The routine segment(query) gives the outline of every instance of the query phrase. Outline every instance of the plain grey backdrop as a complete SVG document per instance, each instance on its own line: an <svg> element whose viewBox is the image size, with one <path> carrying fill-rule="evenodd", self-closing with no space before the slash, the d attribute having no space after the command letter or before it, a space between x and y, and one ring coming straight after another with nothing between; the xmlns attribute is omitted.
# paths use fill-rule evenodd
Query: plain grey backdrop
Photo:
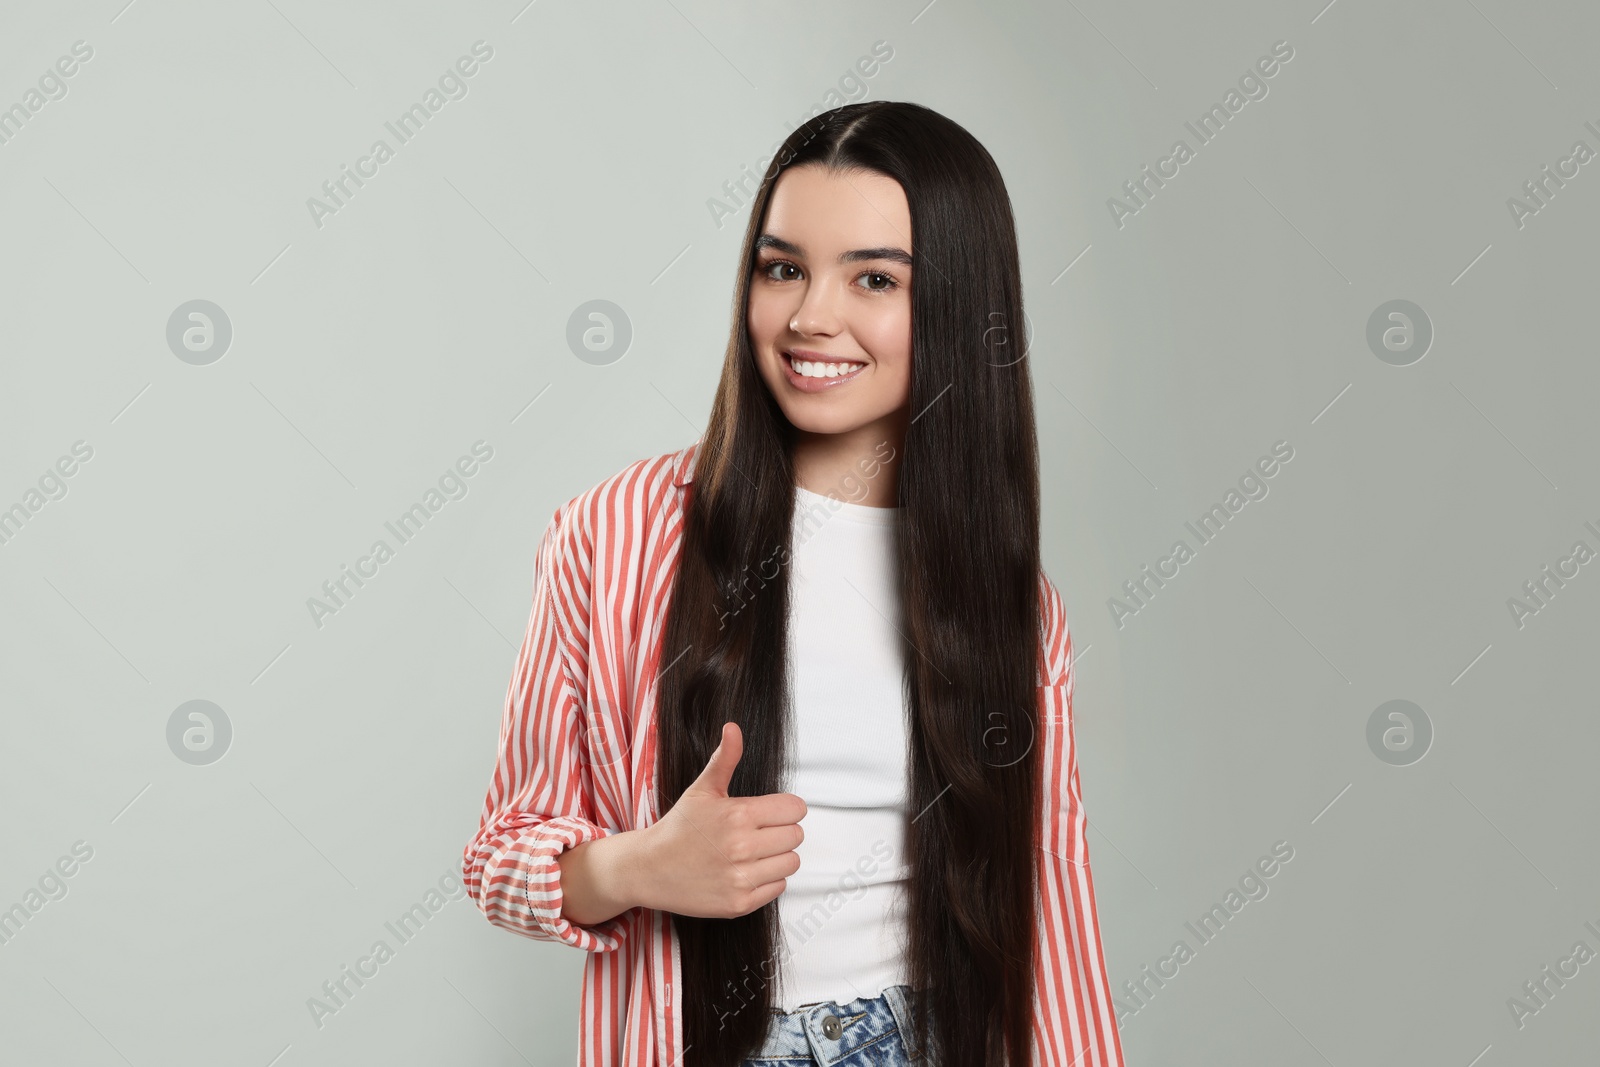
<svg viewBox="0 0 1600 1067"><path fill-rule="evenodd" d="M1128 1064L1562 1064L1592 1055L1600 987L1594 660L1600 619L1595 240L1600 212L1600 14L1592 4L1462 0L1175 3L740 5L675 0L610 4L112 0L7 6L0 13L0 646L1 650L0 1060L34 1064L571 1064L582 954L491 927L455 881L462 849L476 827L529 596L534 547L555 506L636 459L685 446L703 429L727 337L746 182L801 119L849 99L915 100L964 124L995 156L1009 186L1020 236L1043 459L1044 561L1064 597L1078 658L1074 717L1102 931ZM382 939L395 954L334 1011L322 988ZM395 552L336 608L324 590L382 538ZM384 525L431 498L430 521L403 543ZM427 122L402 141L387 126L433 90ZM1247 877L1274 845L1293 854L1269 879ZM389 927L419 904L430 918L402 942Z"/></svg>

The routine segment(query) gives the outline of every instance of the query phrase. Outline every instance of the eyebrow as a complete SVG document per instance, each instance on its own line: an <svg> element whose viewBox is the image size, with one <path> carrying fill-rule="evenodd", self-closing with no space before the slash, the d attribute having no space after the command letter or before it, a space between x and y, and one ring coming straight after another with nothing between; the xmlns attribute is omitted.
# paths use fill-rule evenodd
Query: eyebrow
<svg viewBox="0 0 1600 1067"><path fill-rule="evenodd" d="M907 267L913 267L912 257L902 249L894 246L851 250L841 253L838 257L839 264L873 260L886 260L902 264ZM756 240L753 251L753 255L769 248L786 254L804 258L805 253L801 247L767 232Z"/></svg>

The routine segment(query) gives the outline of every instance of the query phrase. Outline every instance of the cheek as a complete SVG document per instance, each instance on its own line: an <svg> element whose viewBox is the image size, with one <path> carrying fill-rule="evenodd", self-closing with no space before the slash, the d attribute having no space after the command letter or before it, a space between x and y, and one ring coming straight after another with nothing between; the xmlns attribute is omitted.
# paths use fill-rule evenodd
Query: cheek
<svg viewBox="0 0 1600 1067"><path fill-rule="evenodd" d="M853 327L857 340L886 368L908 375L911 354L910 318L909 301L861 317Z"/></svg>
<svg viewBox="0 0 1600 1067"><path fill-rule="evenodd" d="M753 340L759 343L772 341L786 328L789 316L781 301L773 299L773 294L752 287L747 304L747 328Z"/></svg>

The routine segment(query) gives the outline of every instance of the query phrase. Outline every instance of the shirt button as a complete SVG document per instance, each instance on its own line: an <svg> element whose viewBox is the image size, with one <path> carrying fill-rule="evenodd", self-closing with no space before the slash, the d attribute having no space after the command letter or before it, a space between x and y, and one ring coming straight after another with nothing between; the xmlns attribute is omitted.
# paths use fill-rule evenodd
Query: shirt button
<svg viewBox="0 0 1600 1067"><path fill-rule="evenodd" d="M831 1040L835 1040L839 1039L842 1033L842 1027L838 1018L830 1014L822 1017L821 1024L824 1035Z"/></svg>

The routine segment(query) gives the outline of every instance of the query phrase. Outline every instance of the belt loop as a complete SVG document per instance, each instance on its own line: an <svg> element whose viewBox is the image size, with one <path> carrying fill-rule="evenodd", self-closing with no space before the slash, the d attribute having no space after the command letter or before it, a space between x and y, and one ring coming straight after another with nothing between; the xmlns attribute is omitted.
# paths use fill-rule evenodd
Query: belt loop
<svg viewBox="0 0 1600 1067"><path fill-rule="evenodd" d="M915 1030L908 998L909 987L903 984L897 984L887 988L884 992L903 1042L909 1054L915 1059L917 1052Z"/></svg>

